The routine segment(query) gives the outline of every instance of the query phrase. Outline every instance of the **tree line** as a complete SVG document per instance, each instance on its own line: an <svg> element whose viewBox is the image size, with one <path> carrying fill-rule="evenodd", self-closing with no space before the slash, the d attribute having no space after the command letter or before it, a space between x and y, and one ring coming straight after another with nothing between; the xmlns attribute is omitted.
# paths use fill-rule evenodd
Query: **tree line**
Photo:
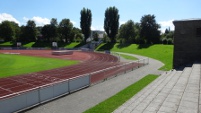
<svg viewBox="0 0 201 113"><path fill-rule="evenodd" d="M17 23L9 21L3 21L0 25L0 39L3 39L4 41L23 42L33 42L37 41L46 42L52 42L54 41L59 42L59 41L63 42L67 42L67 43L75 41L84 42L86 43L87 37L88 39L91 33L92 14L91 9L83 8L80 13L81 17L80 18L80 27L81 29L74 27L70 19L63 19L58 23L56 18L52 18L49 24L42 26L37 27L33 20L28 20L26 25L19 26ZM110 7L105 10L104 27L105 33L103 41L113 43L117 42L124 43L149 44L159 44L157 43L172 44L173 42L173 33L170 29L166 29L161 35L160 26L155 19L155 15L150 15L150 14L142 16L140 23L135 22L135 24L133 20L129 20L125 23L119 26L119 20L120 16L116 7Z"/></svg>
<svg viewBox="0 0 201 113"><path fill-rule="evenodd" d="M173 38L174 32L169 29L166 29L164 33L160 33L162 32L158 29L160 29L160 25L156 22L155 17L156 16L152 15L148 14L150 15L145 15L141 17L140 23L134 23L134 21L130 20L129 20L124 24L121 25L119 29L119 31L117 35L117 39L122 43L128 43L145 44L161 44L159 43L168 44L173 44Z"/></svg>
<svg viewBox="0 0 201 113"><path fill-rule="evenodd" d="M82 40L82 35L81 30L75 27L73 27L73 25L70 21L69 19L62 19L61 22L58 23L56 18L52 18L50 22L50 24L45 25L41 27L42 26L37 27L35 22L31 20L28 20L27 24L24 26L25 25L19 26L17 23L8 21L3 21L0 25L0 38L4 40L4 41L23 42L33 42L38 41L47 42L58 41L69 42Z"/></svg>

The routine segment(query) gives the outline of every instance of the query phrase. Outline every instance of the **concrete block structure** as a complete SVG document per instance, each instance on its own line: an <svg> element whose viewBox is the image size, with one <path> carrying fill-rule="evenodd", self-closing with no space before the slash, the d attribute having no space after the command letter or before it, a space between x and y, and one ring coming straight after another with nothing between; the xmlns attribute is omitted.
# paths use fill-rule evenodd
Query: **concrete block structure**
<svg viewBox="0 0 201 113"><path fill-rule="evenodd" d="M173 64L173 68L175 69L186 66L190 65L195 62L200 61L201 61L201 19L193 19L189 20L177 20L173 21L174 27L175 25L174 42L174 49Z"/></svg>

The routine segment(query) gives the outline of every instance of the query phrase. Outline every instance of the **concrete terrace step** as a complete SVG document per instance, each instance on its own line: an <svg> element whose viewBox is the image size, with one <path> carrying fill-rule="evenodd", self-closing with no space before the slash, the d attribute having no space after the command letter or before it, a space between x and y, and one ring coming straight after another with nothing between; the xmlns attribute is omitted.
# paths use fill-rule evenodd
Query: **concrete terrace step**
<svg viewBox="0 0 201 113"><path fill-rule="evenodd" d="M149 85L146 87L132 98L129 100L119 108L113 112L117 113L126 112L131 112L137 109L141 103L145 103L147 104L142 106L146 107L144 109L147 107L150 102L154 99L157 94L156 90L160 91L161 88L164 87L165 80L167 81L173 76L176 71L172 71L174 72L168 72L166 75L165 73L158 78ZM139 109L138 112L140 112ZM148 102L145 102L146 101Z"/></svg>
<svg viewBox="0 0 201 113"><path fill-rule="evenodd" d="M163 74L153 82L121 106L113 112L116 113L186 113L193 112L197 113L200 111L199 108L201 109L201 103L200 78L201 74L200 71L201 65L199 64L194 64L193 67L187 67L182 71L178 71L174 70Z"/></svg>

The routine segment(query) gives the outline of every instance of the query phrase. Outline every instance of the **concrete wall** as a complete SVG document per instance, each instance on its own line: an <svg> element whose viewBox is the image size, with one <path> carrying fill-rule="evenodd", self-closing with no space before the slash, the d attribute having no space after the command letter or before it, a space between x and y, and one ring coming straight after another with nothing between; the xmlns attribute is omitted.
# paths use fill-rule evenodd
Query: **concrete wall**
<svg viewBox="0 0 201 113"><path fill-rule="evenodd" d="M73 79L60 82L52 84L46 86L42 86L33 90L22 93L6 98L0 99L0 113L9 113L23 110L27 108L29 108L54 99L66 94L68 94L82 88L88 87L90 84L89 75L85 76L81 76Z"/></svg>
<svg viewBox="0 0 201 113"><path fill-rule="evenodd" d="M173 21L173 23L175 26L174 43L174 49L173 64L173 68L175 68L175 69L180 67L189 65L195 62L196 61L200 61L201 57L201 36L196 36L197 28L200 28L201 26L201 19L197 20L187 20Z"/></svg>

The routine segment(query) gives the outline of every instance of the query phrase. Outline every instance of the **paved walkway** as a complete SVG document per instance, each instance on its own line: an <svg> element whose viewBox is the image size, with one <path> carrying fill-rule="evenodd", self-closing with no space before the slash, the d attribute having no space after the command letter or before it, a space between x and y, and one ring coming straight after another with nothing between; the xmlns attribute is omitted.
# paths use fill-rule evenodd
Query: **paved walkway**
<svg viewBox="0 0 201 113"><path fill-rule="evenodd" d="M174 70L170 72L166 73L162 75L136 95L125 103L120 107L116 110L115 109L114 113L200 113L201 111L201 100L200 79L201 71L200 73L201 65L201 64L194 64L193 67L187 67L182 71L178 71Z"/></svg>
<svg viewBox="0 0 201 113"><path fill-rule="evenodd" d="M80 91L74 93L55 100L39 106L25 112L28 113L80 113L96 105L101 102L117 93L123 89L137 81L142 78L148 74L159 74L163 72L156 70L159 68L164 65L162 63L158 61L153 59L149 59L150 64L135 70L127 73L123 75L118 76L101 83L97 84L93 86ZM137 56L135 57L142 58L141 56Z"/></svg>

